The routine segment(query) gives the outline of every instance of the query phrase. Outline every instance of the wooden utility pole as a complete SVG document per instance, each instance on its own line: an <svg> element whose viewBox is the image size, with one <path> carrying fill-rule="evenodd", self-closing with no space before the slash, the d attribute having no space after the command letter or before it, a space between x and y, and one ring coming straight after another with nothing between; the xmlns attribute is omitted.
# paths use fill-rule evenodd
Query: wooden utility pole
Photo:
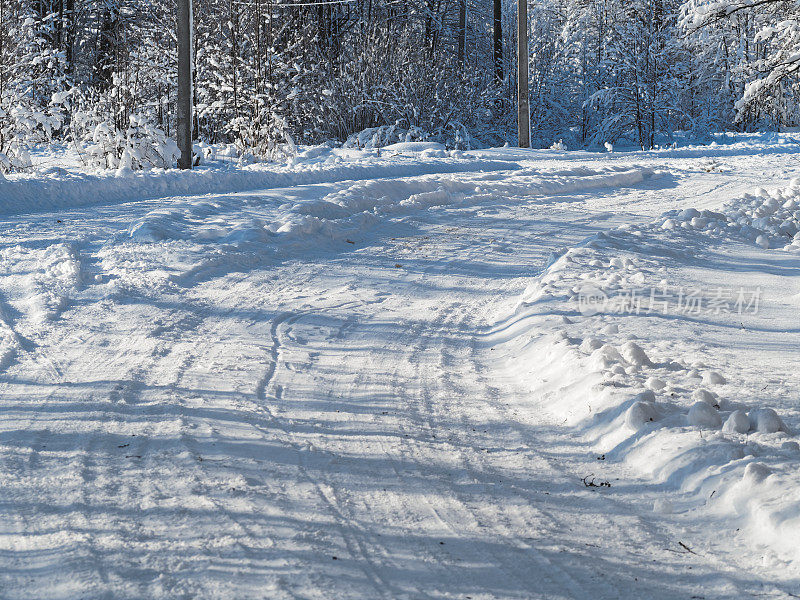
<svg viewBox="0 0 800 600"><path fill-rule="evenodd" d="M527 0L518 0L518 12L517 16L518 42L517 54L518 74L517 80L518 86L518 132L519 148L530 148L530 115L529 92L529 59L527 5Z"/></svg>
<svg viewBox="0 0 800 600"><path fill-rule="evenodd" d="M192 0L177 0L178 71L177 114L177 142L181 154L178 163L179 169L191 169L193 161L192 152L192 141L193 105L192 82L193 24Z"/></svg>

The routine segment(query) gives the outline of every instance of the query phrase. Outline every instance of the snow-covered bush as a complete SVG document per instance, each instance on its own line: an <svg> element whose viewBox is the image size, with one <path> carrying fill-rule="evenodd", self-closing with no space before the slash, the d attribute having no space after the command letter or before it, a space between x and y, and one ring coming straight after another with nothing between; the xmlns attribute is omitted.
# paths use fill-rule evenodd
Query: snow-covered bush
<svg viewBox="0 0 800 600"><path fill-rule="evenodd" d="M16 142L12 142L2 151L0 151L0 173L9 173L17 171L23 171L32 168L32 162L29 153L25 147Z"/></svg>
<svg viewBox="0 0 800 600"><path fill-rule="evenodd" d="M19 102L15 106L4 108L2 104L9 104L0 101L0 171L7 173L14 171L28 170L32 165L28 149L38 144L52 142L53 134L61 128L62 122L61 116L57 112L47 114L23 102Z"/></svg>
<svg viewBox="0 0 800 600"><path fill-rule="evenodd" d="M482 146L470 133L466 126L462 123L458 121L450 121L443 126L437 129L429 140L441 143L450 149L467 150Z"/></svg>
<svg viewBox="0 0 800 600"><path fill-rule="evenodd" d="M361 148L368 149L381 148L393 144L401 142L407 142L428 141L430 134L417 127L402 127L399 122L392 125L368 128L353 134L344 142L343 147L348 148Z"/></svg>
<svg viewBox="0 0 800 600"><path fill-rule="evenodd" d="M49 144L56 138L65 138L72 86L67 75L65 54L51 45L53 23L41 13L44 5L22 1L0 4L0 172L21 171L32 167L28 150L38 145Z"/></svg>
<svg viewBox="0 0 800 600"><path fill-rule="evenodd" d="M88 162L92 167L100 169L117 169L121 171L150 169L154 167L171 168L175 166L180 153L175 141L141 116L133 115L127 128L122 132L106 121L98 123L86 140L89 144L87 151Z"/></svg>
<svg viewBox="0 0 800 600"><path fill-rule="evenodd" d="M352 135L342 144L344 148L361 148L366 149L381 148L395 143L406 142L432 141L440 143L450 149L468 150L479 145L462 123L454 121L448 123L431 133L417 126L403 126L402 122L398 122L392 125L368 128Z"/></svg>
<svg viewBox="0 0 800 600"><path fill-rule="evenodd" d="M30 98L8 92L0 97L0 171L7 172L29 170L32 164L28 150L37 145L50 143L62 130L67 119L70 91L53 94L50 102L45 105L38 105Z"/></svg>
<svg viewBox="0 0 800 600"><path fill-rule="evenodd" d="M232 121L231 128L236 134L236 140L235 144L239 151L240 157L257 161L264 161L275 162L292 160L297 154L297 147L290 133L286 119L272 111L262 110L256 119L251 119L240 117Z"/></svg>

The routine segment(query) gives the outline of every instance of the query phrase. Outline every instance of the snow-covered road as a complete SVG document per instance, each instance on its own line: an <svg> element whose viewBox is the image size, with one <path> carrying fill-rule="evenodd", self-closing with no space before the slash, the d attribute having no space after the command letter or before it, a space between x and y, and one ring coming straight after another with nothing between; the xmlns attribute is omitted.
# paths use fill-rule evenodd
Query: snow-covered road
<svg viewBox="0 0 800 600"><path fill-rule="evenodd" d="M615 481L610 489L585 488L580 479L598 470L597 458L576 432L528 402L529 387L495 353L521 326L511 317L522 293L555 253L624 223L644 223L673 208L718 206L757 185L779 184L796 174L797 153L744 153L712 159L688 154L621 156L495 150L475 153L463 172L449 172L417 158L415 176L320 182L278 189L106 204L2 217L0 245L0 598L690 598L787 597L798 589L775 583L730 555L687 552L697 531L677 529L654 512L641 480ZM520 355L520 372L537 367Z"/></svg>

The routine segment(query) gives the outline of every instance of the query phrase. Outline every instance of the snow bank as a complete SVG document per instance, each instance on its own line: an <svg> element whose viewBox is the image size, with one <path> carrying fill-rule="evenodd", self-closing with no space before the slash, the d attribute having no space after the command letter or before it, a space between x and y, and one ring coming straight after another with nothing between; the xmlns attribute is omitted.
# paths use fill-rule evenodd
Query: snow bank
<svg viewBox="0 0 800 600"><path fill-rule="evenodd" d="M128 229L129 238L139 242L159 242L167 240L190 240L198 243L224 245L228 251L257 251L263 255L330 243L349 242L360 238L366 230L385 220L449 205L485 200L488 195L500 197L510 195L533 196L568 193L607 186L633 185L653 175L653 170L637 167L559 170L547 173L521 169L511 181L495 172L484 171L468 176L449 177L442 174L405 179L389 178L356 181L319 199L281 204L272 211L260 212L258 218L247 215L245 199L235 196L210 200L203 197L190 198L150 212L132 222ZM229 215L224 221L213 217L222 213ZM456 164L471 164L470 160Z"/></svg>
<svg viewBox="0 0 800 600"><path fill-rule="evenodd" d="M666 140L655 148L641 151L636 144L617 142L610 151L626 151L632 154L674 158L706 158L728 156L749 155L755 151L767 154L797 153L800 146L800 136L795 132L758 132L752 133L728 132L712 133L707 142L700 141L695 134L681 135L677 131L670 142Z"/></svg>
<svg viewBox="0 0 800 600"><path fill-rule="evenodd" d="M218 162L189 171L155 169L136 172L92 174L51 168L34 175L14 175L0 180L0 214L6 215L42 211L53 211L92 205L120 203L155 197L243 191L352 180L412 176L430 173L451 173L477 171L517 170L521 167L515 162L468 157L454 158L448 153L435 156L417 154L412 157L397 156L378 160L370 153L351 151L338 153L328 149L320 154L311 153L308 158L290 165L258 164L238 166Z"/></svg>
<svg viewBox="0 0 800 600"><path fill-rule="evenodd" d="M31 344L25 339L32 329L58 318L81 285L83 275L81 262L72 243L55 243L47 246L31 248L15 245L0 249L0 271L4 276L4 288L0 300L0 374L6 369L20 350L30 350ZM18 332L18 320L25 320L27 329ZM10 297L16 297L17 301L10 301Z"/></svg>
<svg viewBox="0 0 800 600"><path fill-rule="evenodd" d="M790 365L796 360L796 344L781 350L782 340L797 328L797 286L786 278L800 270L800 262L768 247L796 253L800 248L800 181L794 180L782 190L758 190L715 211L689 209L670 212L647 226L627 226L597 235L551 259L549 266L520 298L511 321L526 324L525 333L507 342L508 370L519 378L521 364L536 366L522 373L533 389L537 408L549 411L557 422L575 427L595 453L652 481L663 497L656 501L688 519L719 519L774 554L776 567L800 566L800 492L794 479L800 452L792 426L798 389L784 382L773 392L780 362ZM738 298L720 296L722 288L766 286L773 291L759 306L736 304ZM667 309L680 295L683 312ZM759 368L745 369L756 358L765 364ZM766 380L752 381L753 373ZM674 299L664 292L672 288Z"/></svg>
<svg viewBox="0 0 800 600"><path fill-rule="evenodd" d="M727 203L720 212L689 210L667 212L661 226L665 230L681 229L689 231L697 231L716 236L738 236L748 240L763 248L781 248L788 251L800 251L800 179L794 179L786 188L768 191L762 188L735 201Z"/></svg>

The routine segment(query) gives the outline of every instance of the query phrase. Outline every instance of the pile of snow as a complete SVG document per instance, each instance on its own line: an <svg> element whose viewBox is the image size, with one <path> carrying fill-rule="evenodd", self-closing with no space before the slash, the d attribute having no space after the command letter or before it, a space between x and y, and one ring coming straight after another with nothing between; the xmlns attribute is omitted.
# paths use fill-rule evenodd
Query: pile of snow
<svg viewBox="0 0 800 600"><path fill-rule="evenodd" d="M764 248L782 248L789 251L800 251L800 179L793 179L787 188L768 191L762 188L735 201L727 203L720 212L700 211L692 208L668 213L660 226L667 230L679 228L692 231L701 231L718 235L736 235L741 236Z"/></svg>
<svg viewBox="0 0 800 600"><path fill-rule="evenodd" d="M11 246L0 250L0 266L7 278L7 285L19 288L23 292L19 294L25 301L13 308L17 313L26 314L29 322L38 323L55 320L63 310L70 299L81 286L83 276L80 258L74 243L56 243L44 248L28 248L17 246ZM12 332L10 319L0 314L0 318Z"/></svg>
<svg viewBox="0 0 800 600"><path fill-rule="evenodd" d="M166 240L189 240L200 243L224 245L228 251L256 251L264 255L296 248L344 242L362 237L366 230L387 219L449 205L484 199L488 196L508 195L537 196L578 191L602 187L635 184L653 175L651 170L639 167L586 169L547 172L519 170L511 182L496 172L487 171L455 177L437 174L406 179L388 178L359 181L319 199L282 204L278 206L269 220L249 217L241 211L246 205L241 197L233 196L208 200L202 197L190 198L149 212L132 222L128 230L129 237L138 242L158 242ZM227 219L209 222L209 217L222 213L234 215ZM473 161L464 160L456 164L469 164Z"/></svg>
<svg viewBox="0 0 800 600"><path fill-rule="evenodd" d="M337 181L411 176L428 173L450 173L481 170L485 171L516 170L520 168L517 162L469 157L419 153L412 157L394 156L378 159L372 153L318 147L315 152L288 165L262 164L245 165L222 160L210 161L198 168L189 171L155 168L144 171L133 171L127 168L97 174L51 167L36 173L19 173L0 180L0 214L13 214L105 204L111 204L172 195L176 196L220 192L233 192L331 182Z"/></svg>
<svg viewBox="0 0 800 600"><path fill-rule="evenodd" d="M4 311L0 310L0 374L10 365L20 346L18 336L12 327L9 323L9 318Z"/></svg>
<svg viewBox="0 0 800 600"><path fill-rule="evenodd" d="M35 335L33 330L44 326L58 318L82 285L83 271L79 255L73 243L56 243L48 246L31 248L13 245L0 249L0 270L4 276L4 293L0 300L0 374L9 365L20 350L30 350L31 344L25 340ZM18 299L14 301L7 300L10 296Z"/></svg>
<svg viewBox="0 0 800 600"><path fill-rule="evenodd" d="M400 142L384 146L384 151L389 153L402 154L406 153L411 154L419 153L421 156L430 157L444 157L449 156L444 145L436 142Z"/></svg>
<svg viewBox="0 0 800 600"><path fill-rule="evenodd" d="M800 249L800 181L795 180L783 190L759 190L725 206L719 212L690 209L669 212L655 222L641 226L626 226L588 238L583 244L552 257L549 266L519 299L512 321L526 323L534 338L522 335L508 343L508 369L518 375L520 361L532 366L528 375L540 408L550 411L555 421L576 427L595 452L611 463L622 464L658 484L670 513L700 513L699 519L720 518L781 558L781 564L800 564L800 554L795 541L800 534L800 494L794 481L800 446L780 409L751 389L751 383L733 370L714 366L716 355L691 335L707 337L716 327L729 336L760 336L749 332L780 330L784 318L787 329L796 327L796 309L769 304L766 315L750 313L732 297L721 300L714 277L722 285L748 286L745 268L731 281L730 265L703 264L699 258L707 248L714 248L712 256L735 257L734 251L716 250L721 245L750 244L754 254L773 246L794 252ZM706 285L696 298L698 311L689 302L692 284ZM683 314L659 305L679 299L683 302ZM674 333L675 343L666 341L677 326L687 333ZM661 293L672 288L674 299Z"/></svg>

